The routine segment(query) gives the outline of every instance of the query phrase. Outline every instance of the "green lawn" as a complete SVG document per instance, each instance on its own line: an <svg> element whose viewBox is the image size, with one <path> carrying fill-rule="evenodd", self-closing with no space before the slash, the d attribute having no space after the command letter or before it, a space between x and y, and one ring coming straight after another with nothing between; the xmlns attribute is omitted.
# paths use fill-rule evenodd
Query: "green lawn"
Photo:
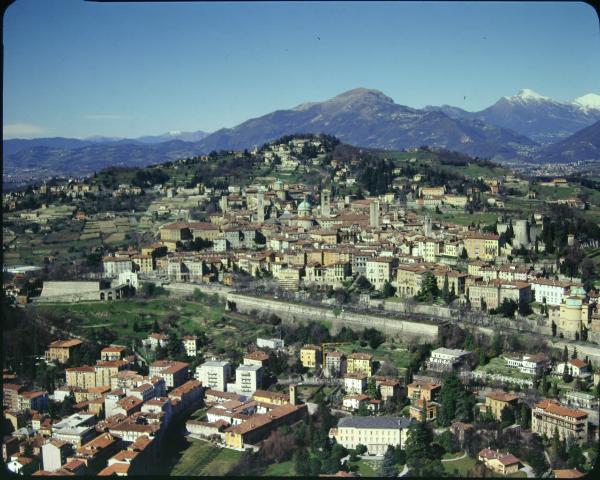
<svg viewBox="0 0 600 480"><path fill-rule="evenodd" d="M462 459L454 461L446 462L441 463L448 474L463 477L469 476L476 463L476 460L468 456ZM456 470L459 473L455 473Z"/></svg>
<svg viewBox="0 0 600 480"><path fill-rule="evenodd" d="M262 474L262 476L272 477L273 476L295 476L296 474L294 467L293 461L286 461L279 463L274 463L268 466Z"/></svg>
<svg viewBox="0 0 600 480"><path fill-rule="evenodd" d="M379 466L381 462L370 460L362 460L362 459L355 462L351 462L350 465L358 465L358 473L363 477L378 477Z"/></svg>
<svg viewBox="0 0 600 480"><path fill-rule="evenodd" d="M177 463L172 469L170 473L171 476L224 476L239 459L243 453L228 449L222 449L205 442L193 439Z"/></svg>
<svg viewBox="0 0 600 480"><path fill-rule="evenodd" d="M522 373L519 370L508 367L503 359L498 357L492 359L484 366L480 366L475 370L482 370L489 374L498 374L520 379L531 379L534 377L528 374Z"/></svg>
<svg viewBox="0 0 600 480"><path fill-rule="evenodd" d="M260 323L254 319L233 314L227 315L221 303L210 305L209 297L202 297L200 301L180 300L176 302L166 296L147 299L135 298L106 302L35 304L29 307L34 315L44 318L52 317L70 318L72 327L77 334L89 337L95 329L107 328L116 335L115 343L129 345L135 339L139 340L147 337L156 321L161 329L169 323L181 335L206 333L209 343L203 351L217 354L224 351L238 350L242 352L244 342L259 335L272 333L273 327L269 325ZM133 331L137 324L137 331Z"/></svg>

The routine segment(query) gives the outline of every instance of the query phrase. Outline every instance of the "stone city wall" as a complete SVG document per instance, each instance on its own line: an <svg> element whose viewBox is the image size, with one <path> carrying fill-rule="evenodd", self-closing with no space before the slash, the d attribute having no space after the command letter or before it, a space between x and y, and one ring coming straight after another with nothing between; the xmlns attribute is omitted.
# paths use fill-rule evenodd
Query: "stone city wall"
<svg viewBox="0 0 600 480"><path fill-rule="evenodd" d="M281 318L283 322L292 324L309 321L323 321L330 325L334 334L344 326L356 330L361 330L365 328L376 328L384 333L407 339L436 342L444 326L432 323L411 321L368 314L357 313L349 311L336 311L326 308L321 308L313 306L255 297L230 292L227 296L228 307L238 312L246 314L258 312L265 314L273 314Z"/></svg>

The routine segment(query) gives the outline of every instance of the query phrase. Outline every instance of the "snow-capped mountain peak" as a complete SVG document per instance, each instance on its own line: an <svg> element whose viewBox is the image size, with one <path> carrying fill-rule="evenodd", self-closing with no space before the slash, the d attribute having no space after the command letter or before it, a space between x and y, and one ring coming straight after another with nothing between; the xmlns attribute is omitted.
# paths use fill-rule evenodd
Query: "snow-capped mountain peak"
<svg viewBox="0 0 600 480"><path fill-rule="evenodd" d="M548 97L543 96L530 89L521 89L516 95L509 97L503 97L510 101L519 101L523 102L538 101L552 101L552 99Z"/></svg>
<svg viewBox="0 0 600 480"><path fill-rule="evenodd" d="M571 103L575 106L581 109L581 110L586 111L590 109L595 110L600 110L600 95L590 93L585 95L575 98Z"/></svg>

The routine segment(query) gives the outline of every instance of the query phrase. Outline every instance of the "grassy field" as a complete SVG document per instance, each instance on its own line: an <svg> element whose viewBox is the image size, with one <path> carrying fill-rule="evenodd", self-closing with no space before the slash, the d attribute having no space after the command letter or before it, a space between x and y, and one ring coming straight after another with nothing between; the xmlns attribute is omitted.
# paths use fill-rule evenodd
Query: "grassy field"
<svg viewBox="0 0 600 480"><path fill-rule="evenodd" d="M492 359L484 366L480 366L475 370L484 371L489 374L496 374L503 375L519 379L532 379L534 376L524 373L520 372L519 370L506 366L506 362L501 358L497 357Z"/></svg>
<svg viewBox="0 0 600 480"><path fill-rule="evenodd" d="M297 475L294 466L293 461L286 461L279 463L274 463L268 466L262 474L262 476L270 477L277 476L293 476Z"/></svg>
<svg viewBox="0 0 600 480"><path fill-rule="evenodd" d="M350 465L354 465L358 466L358 473L363 477L375 477L379 476L378 474L381 462L373 460L362 460L362 459L355 462L350 462Z"/></svg>
<svg viewBox="0 0 600 480"><path fill-rule="evenodd" d="M58 316L70 319L76 333L89 337L94 328L109 328L117 337L115 342L128 345L133 340L146 338L156 321L161 329L169 325L181 334L205 334L210 342L204 351L216 354L227 351L237 350L242 351L244 342L253 341L257 335L271 334L273 327L256 322L249 318L241 318L225 315L224 306L219 303L209 305L208 300L199 302L188 300L182 300L175 302L167 297L160 297L151 299L133 298L110 302L93 302L73 304L60 303L45 305L36 305L31 307L33 313L42 316Z"/></svg>
<svg viewBox="0 0 600 480"><path fill-rule="evenodd" d="M461 477L465 477L470 476L472 470L476 464L476 460L468 456L459 460L446 462L442 462L443 467L449 475Z"/></svg>
<svg viewBox="0 0 600 480"><path fill-rule="evenodd" d="M221 449L203 441L192 439L181 457L175 466L171 470L170 475L175 476L224 476L239 459L243 453L228 449Z"/></svg>

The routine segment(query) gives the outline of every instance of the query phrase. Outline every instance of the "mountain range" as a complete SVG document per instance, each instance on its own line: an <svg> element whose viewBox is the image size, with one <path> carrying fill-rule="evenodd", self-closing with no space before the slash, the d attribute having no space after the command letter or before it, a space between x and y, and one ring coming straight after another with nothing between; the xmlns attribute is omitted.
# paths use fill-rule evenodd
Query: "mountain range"
<svg viewBox="0 0 600 480"><path fill-rule="evenodd" d="M517 158L558 162L571 162L593 158L598 159L598 123L600 119L600 95L588 94L562 104L525 88L512 97L502 97L493 105L478 112L470 112L448 105L419 109L397 104L389 97L375 89L357 88L322 102L305 103L288 110L279 110L246 121L232 128L224 128L210 134L203 132L170 132L163 135L139 137L134 139L95 137L84 139L55 138L26 140L20 139L5 140L2 145L6 172L14 173L24 168L45 170L63 174L87 174L111 165L141 166L209 152L213 150L236 150L254 147L291 133L325 133L334 135L344 142L354 145L382 149L401 149L425 145L444 148L479 157L487 157L499 161Z"/></svg>

